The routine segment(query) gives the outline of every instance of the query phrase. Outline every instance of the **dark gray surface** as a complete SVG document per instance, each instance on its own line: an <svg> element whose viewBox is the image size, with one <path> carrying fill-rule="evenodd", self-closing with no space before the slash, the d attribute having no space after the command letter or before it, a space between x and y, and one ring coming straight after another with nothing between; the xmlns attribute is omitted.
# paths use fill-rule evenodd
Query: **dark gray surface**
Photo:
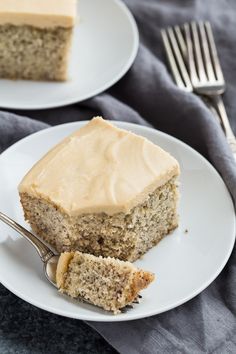
<svg viewBox="0 0 236 354"><path fill-rule="evenodd" d="M224 98L234 131L236 132L236 38L235 34L236 22L236 1L192 0L144 0L126 0L135 16L139 26L141 42L138 56L131 70L122 80L106 93L79 104L64 108L45 111L16 112L54 125L64 122L87 119L94 115L102 114L105 118L130 121L144 124L142 117L159 129L173 135L189 144L209 159L222 175L232 194L236 200L236 174L232 157L219 125L198 97L183 93L175 87L165 66L165 57L160 38L160 28L193 19L209 19L212 23L227 83L227 91ZM132 354L141 353L145 354L164 353L236 353L236 320L236 257L235 250L224 270L210 286L193 300L169 312L147 319L125 323L101 324L92 324L108 341L122 353ZM113 352L104 342L83 323L51 315L23 302L1 287L0 292L0 353L72 353L77 352L106 353ZM46 126L40 123L5 113L0 113L0 146L2 150L24 136Z"/></svg>
<svg viewBox="0 0 236 354"><path fill-rule="evenodd" d="M36 308L28 304L15 296L2 286L0 284L0 354L54 354L67 354L85 353L98 354L102 353L107 354L115 354L116 352L113 348L109 346L101 336L90 328L83 322L70 319L65 319L60 316L54 315Z"/></svg>

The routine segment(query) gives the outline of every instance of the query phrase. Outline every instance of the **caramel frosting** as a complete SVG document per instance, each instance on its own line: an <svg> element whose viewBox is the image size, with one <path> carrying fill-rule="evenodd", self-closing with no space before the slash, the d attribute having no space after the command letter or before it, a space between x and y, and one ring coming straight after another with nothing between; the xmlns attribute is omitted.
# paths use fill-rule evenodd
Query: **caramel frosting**
<svg viewBox="0 0 236 354"><path fill-rule="evenodd" d="M65 139L46 154L29 172L22 181L19 187L19 192L46 199L56 205L70 215L105 212L110 215L120 212L128 212L131 208L145 200L148 194L153 192L156 188L164 184L174 176L179 175L179 166L177 161L168 153L145 138L114 126L100 117L97 117Z"/></svg>
<svg viewBox="0 0 236 354"><path fill-rule="evenodd" d="M0 0L0 25L6 24L19 25L29 25L42 28L55 27L71 27L74 25L76 16L76 0Z"/></svg>

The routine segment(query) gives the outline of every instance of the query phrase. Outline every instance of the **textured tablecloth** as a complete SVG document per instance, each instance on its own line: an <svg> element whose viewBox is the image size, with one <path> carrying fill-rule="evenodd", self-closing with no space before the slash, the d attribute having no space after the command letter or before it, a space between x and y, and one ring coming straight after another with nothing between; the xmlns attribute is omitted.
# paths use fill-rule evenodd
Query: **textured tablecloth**
<svg viewBox="0 0 236 354"><path fill-rule="evenodd" d="M224 98L233 129L236 134L236 37L235 33L236 23L236 1L232 0L177 0L126 0L137 21L140 33L140 48L134 65L122 80L105 93L84 102L72 106L44 111L13 112L17 115L7 112L0 112L0 152L21 138L40 129L65 122L89 119L94 115L102 115L107 119L128 121L143 124L149 124L186 142L205 156L217 169L223 177L235 201L236 197L236 171L233 159L218 123L199 98L191 94L183 93L174 85L166 67L166 61L160 37L160 28L194 19L206 19L211 21L227 83L227 91ZM0 354L14 353L27 354L41 353L45 354L58 353L112 353L116 351L98 335L97 331L118 351L125 354L184 353L236 353L236 255L234 250L226 267L214 282L198 296L187 303L175 309L151 318L123 323L89 323L96 331L83 322L69 319L47 313L32 306L17 298L0 285Z"/></svg>

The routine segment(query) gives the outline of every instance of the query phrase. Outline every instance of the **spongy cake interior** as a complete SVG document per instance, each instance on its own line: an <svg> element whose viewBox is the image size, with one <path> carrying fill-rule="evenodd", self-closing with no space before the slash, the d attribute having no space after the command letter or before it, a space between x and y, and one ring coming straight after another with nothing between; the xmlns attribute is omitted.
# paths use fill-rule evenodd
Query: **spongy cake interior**
<svg viewBox="0 0 236 354"><path fill-rule="evenodd" d="M74 298L78 298L115 313L136 299L139 292L150 284L155 279L152 273L137 269L135 266L128 262L124 262L111 258L96 257L92 255L76 252L74 253L66 253L62 254L59 260L57 272L57 283L60 290Z"/></svg>
<svg viewBox="0 0 236 354"><path fill-rule="evenodd" d="M54 81L63 81L67 79L69 58L73 28L75 24L76 12L76 0L0 0L0 78Z"/></svg>

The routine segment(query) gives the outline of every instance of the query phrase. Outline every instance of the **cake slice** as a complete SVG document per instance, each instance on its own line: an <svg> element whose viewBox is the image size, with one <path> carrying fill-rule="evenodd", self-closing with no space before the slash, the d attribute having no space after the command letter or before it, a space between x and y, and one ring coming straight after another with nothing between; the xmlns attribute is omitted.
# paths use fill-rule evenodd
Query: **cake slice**
<svg viewBox="0 0 236 354"><path fill-rule="evenodd" d="M58 252L78 250L90 254L114 257L123 260L134 261L156 244L166 235L178 225L177 205L178 197L177 179L179 174L179 164L171 155L143 137L118 128L98 116L65 139L51 150L32 168L19 185L19 192L25 216L35 233L56 248Z"/></svg>
<svg viewBox="0 0 236 354"><path fill-rule="evenodd" d="M69 52L71 43L72 33L75 21L76 13L76 0L0 0L0 78L14 79L49 80L63 81L67 79L67 72Z"/></svg>
<svg viewBox="0 0 236 354"><path fill-rule="evenodd" d="M74 298L78 298L84 301L100 307L108 311L119 313L121 309L130 304L137 299L139 292L150 284L154 279L154 274L136 268L131 262L126 262L111 258L96 257L92 255L82 253L78 251L62 253L59 259L56 276L57 285L60 291Z"/></svg>

